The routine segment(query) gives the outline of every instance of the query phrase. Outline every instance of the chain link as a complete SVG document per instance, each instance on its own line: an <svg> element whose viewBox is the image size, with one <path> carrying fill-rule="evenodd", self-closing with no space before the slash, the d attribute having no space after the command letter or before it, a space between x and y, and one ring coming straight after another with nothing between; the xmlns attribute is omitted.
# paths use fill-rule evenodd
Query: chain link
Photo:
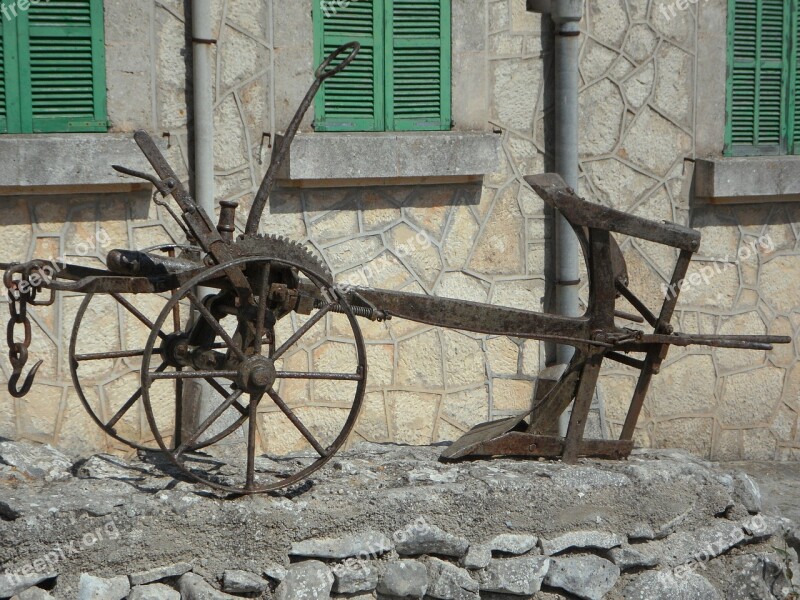
<svg viewBox="0 0 800 600"><path fill-rule="evenodd" d="M36 373L41 365L41 360L36 364L21 387L17 388L20 377L29 357L29 350L32 340L32 327L27 308L29 303L34 302L38 289L30 284L26 273L21 273L21 279L14 281L7 271L5 283L8 289L9 309L10 317L7 327L7 342L9 350L8 356L12 367L12 375L9 379L8 388L13 397L22 397L29 391ZM23 341L18 341L19 326L22 328Z"/></svg>

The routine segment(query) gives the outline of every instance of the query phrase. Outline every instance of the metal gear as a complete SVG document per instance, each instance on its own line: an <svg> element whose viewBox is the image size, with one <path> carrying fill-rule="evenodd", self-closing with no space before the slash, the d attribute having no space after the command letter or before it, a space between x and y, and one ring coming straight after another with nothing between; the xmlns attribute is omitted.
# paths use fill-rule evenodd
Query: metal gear
<svg viewBox="0 0 800 600"><path fill-rule="evenodd" d="M240 256L265 256L277 259L283 259L301 266L324 277L327 283L333 285L333 276L324 262L304 245L300 243L283 236L268 234L261 234L253 235L243 234L238 237L235 244Z"/></svg>

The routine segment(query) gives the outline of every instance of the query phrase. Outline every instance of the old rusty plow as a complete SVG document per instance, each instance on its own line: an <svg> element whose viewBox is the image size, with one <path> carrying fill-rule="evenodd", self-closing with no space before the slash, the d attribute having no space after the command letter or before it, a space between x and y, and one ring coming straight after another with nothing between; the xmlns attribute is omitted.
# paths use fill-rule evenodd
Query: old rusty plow
<svg viewBox="0 0 800 600"><path fill-rule="evenodd" d="M699 335L675 332L670 323L692 255L700 249L700 232L671 223L651 221L582 200L555 174L526 177L528 184L571 223L581 243L589 275L588 308L583 316L573 318L459 300L363 287L338 287L326 266L303 246L281 237L257 234L280 165L320 85L355 61L360 46L353 42L336 50L318 69L315 80L278 146L250 211L244 234L235 237L235 204L222 202L218 224L196 204L147 132L138 131L134 138L156 175L114 167L119 172L152 182L165 206L187 234L187 243L140 251L113 250L107 254L106 269L39 261L3 265L11 315L8 338L12 371L8 391L17 398L29 391L40 362L23 378L32 332L27 306L51 305L56 291L83 294L70 341L69 366L76 392L94 421L111 437L141 451L157 448L194 480L228 492L249 494L274 490L303 480L333 457L353 430L363 402L367 380L366 348L358 319L377 321L400 318L435 326L484 334L548 341L575 347L574 357L558 378L540 380L530 413L478 426L445 450L442 459L500 456L561 458L570 463L583 456L623 459L633 450L633 435L649 386L672 345L768 350L776 343L790 343L790 337ZM670 289L657 313L652 311L630 290L624 260L612 233L670 246L679 251ZM602 364L607 359L640 371L620 440L585 440L584 430ZM353 347L352 368L344 372L287 366L285 359L315 325L327 317L338 317L337 337L349 336ZM101 298L114 303L146 332L130 336L132 347L116 351L80 350L78 342L88 322L104 313L93 304ZM346 418L336 421L335 430L315 431L313 414L303 411L295 398L280 396L278 382L346 383L348 399L337 396L336 407L346 409ZM258 415L267 409L285 419L285 427L314 451L314 456L290 461L265 459L259 451L265 432L259 430ZM137 359L136 388L127 399L103 411L90 390L98 366ZM237 469L220 472L218 463L199 451L237 432L247 452ZM215 395L211 410L189 429L185 428L185 387L200 381ZM121 425L135 406L142 410L153 437L150 446L125 435ZM146 316L135 300L143 295L163 300L156 319ZM557 419L572 405L566 438L557 435ZM636 309L636 315L616 310L620 297ZM288 320L297 326L282 338L277 333ZM43 288L50 292L45 300L38 299ZM179 210L166 203L170 196Z"/></svg>

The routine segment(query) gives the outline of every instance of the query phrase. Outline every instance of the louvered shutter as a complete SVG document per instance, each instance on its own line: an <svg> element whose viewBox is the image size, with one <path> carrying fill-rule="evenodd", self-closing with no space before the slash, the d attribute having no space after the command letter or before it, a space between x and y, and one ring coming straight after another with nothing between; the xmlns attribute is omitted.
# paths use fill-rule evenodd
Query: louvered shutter
<svg viewBox="0 0 800 600"><path fill-rule="evenodd" d="M728 110L727 153L733 155L769 155L780 154L786 150L788 117L789 57L788 32L791 14L787 0L731 0L731 14L729 24L729 43L730 61Z"/></svg>
<svg viewBox="0 0 800 600"><path fill-rule="evenodd" d="M22 123L23 131L38 132L84 132L107 131L103 7L102 0L49 0L49 2L32 5L25 15L20 15L20 43L22 72L21 81Z"/></svg>
<svg viewBox="0 0 800 600"><path fill-rule="evenodd" d="M383 37L381 33L383 26L383 0L354 0L342 3L331 0L314 0L315 55L317 65L340 45L357 40L361 45L361 49L355 61L345 70L326 81L316 99L314 128L318 131L382 131L385 125L384 110Z"/></svg>
<svg viewBox="0 0 800 600"><path fill-rule="evenodd" d="M800 14L798 14L798 5L797 0L794 0L793 7L791 11L791 30L792 34L790 63L791 79L789 93L789 108L790 122L789 129L790 153L795 154L800 154L800 99L797 94L800 93Z"/></svg>
<svg viewBox="0 0 800 600"><path fill-rule="evenodd" d="M8 130L8 120L6 94L6 70L5 65L6 55L4 46L5 40L4 23L5 19L0 18L0 133L6 133Z"/></svg>
<svg viewBox="0 0 800 600"><path fill-rule="evenodd" d="M387 128L396 131L419 130L449 130L451 126L451 36L450 26L451 16L450 0L387 0L389 13L387 21Z"/></svg>

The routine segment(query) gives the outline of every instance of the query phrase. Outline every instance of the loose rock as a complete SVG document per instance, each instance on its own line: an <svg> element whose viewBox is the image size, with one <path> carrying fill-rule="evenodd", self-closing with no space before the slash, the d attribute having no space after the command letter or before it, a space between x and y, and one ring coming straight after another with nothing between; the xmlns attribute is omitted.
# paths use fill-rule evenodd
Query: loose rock
<svg viewBox="0 0 800 600"><path fill-rule="evenodd" d="M480 599L478 582L471 577L467 571L444 561L431 557L426 562L428 582L427 596L443 600L476 600Z"/></svg>
<svg viewBox="0 0 800 600"><path fill-rule="evenodd" d="M353 561L343 564L335 565L332 569L335 580L333 586L333 591L338 593L351 594L362 592L370 592L376 589L379 578L379 574L377 566L366 561Z"/></svg>
<svg viewBox="0 0 800 600"><path fill-rule="evenodd" d="M17 596L13 596L12 600L54 600L52 595L51 595L46 591L40 588L36 587L32 587L24 591Z"/></svg>
<svg viewBox="0 0 800 600"><path fill-rule="evenodd" d="M179 592L164 584L158 583L134 587L127 598L127 600L181 600L181 596Z"/></svg>
<svg viewBox="0 0 800 600"><path fill-rule="evenodd" d="M129 577L131 586L139 586L155 582L174 577L178 577L192 570L192 565L188 563L183 562L169 565L132 574Z"/></svg>
<svg viewBox="0 0 800 600"><path fill-rule="evenodd" d="M371 531L352 535L341 538L327 538L311 539L292 544L290 555L295 556L315 558L334 559L340 560L352 557L366 558L379 556L391 550L394 546L389 538L378 532Z"/></svg>
<svg viewBox="0 0 800 600"><path fill-rule="evenodd" d="M231 600L236 598L236 597L218 590L212 586L201 577L190 572L182 575L178 582L178 588L181 595L181 600Z"/></svg>
<svg viewBox="0 0 800 600"><path fill-rule="evenodd" d="M560 557L552 558L550 566L544 581L549 586L564 590L585 600L600 600L613 588L620 576L620 569L609 561L594 555L581 556L564 558Z"/></svg>
<svg viewBox="0 0 800 600"><path fill-rule="evenodd" d="M697 528L692 531L683 531L672 534L663 541L647 544L643 551L647 552L653 545L660 550L659 552L663 557L663 562L673 567L696 561L704 562L722 554L744 541L745 536L741 527L735 523L722 520L713 526Z"/></svg>
<svg viewBox="0 0 800 600"><path fill-rule="evenodd" d="M417 561L408 559L389 563L377 586L378 593L401 598L422 598L426 593L428 585L428 578L426 566Z"/></svg>
<svg viewBox="0 0 800 600"><path fill-rule="evenodd" d="M329 600L334 578L329 568L320 561L311 560L291 565L285 578L278 587L275 593L275 600Z"/></svg>
<svg viewBox="0 0 800 600"><path fill-rule="evenodd" d="M779 558L773 555L763 555L759 556L745 555L735 559L731 575L730 587L727 596L727 600L747 600L758 599L770 600L774 598L785 598L791 590L791 583L787 578Z"/></svg>
<svg viewBox="0 0 800 600"><path fill-rule="evenodd" d="M24 575L13 573L7 573L5 574L0 574L0 598L12 597L47 580L56 578L58 573L36 574Z"/></svg>
<svg viewBox="0 0 800 600"><path fill-rule="evenodd" d="M541 539L543 552L548 555L554 555L570 548L587 548L608 549L622 545L622 541L616 534L598 531L574 531L557 537L551 540Z"/></svg>
<svg viewBox="0 0 800 600"><path fill-rule="evenodd" d="M762 509L762 498L760 490L757 484L745 472L741 472L733 474L734 490L734 497L743 505L746 510L752 514L760 513Z"/></svg>
<svg viewBox="0 0 800 600"><path fill-rule="evenodd" d="M491 540L488 544L493 552L499 552L507 554L519 555L526 554L536 547L538 540L536 536L531 535L509 534L500 534Z"/></svg>
<svg viewBox="0 0 800 600"><path fill-rule="evenodd" d="M263 571L263 575L270 580L280 583L284 580L287 574L287 569L281 565L277 564L271 564L266 567Z"/></svg>
<svg viewBox="0 0 800 600"><path fill-rule="evenodd" d="M539 556L537 557L524 557L504 559L493 559L487 568L479 573L481 591L506 594L529 596L539 591L550 564L550 558Z"/></svg>
<svg viewBox="0 0 800 600"><path fill-rule="evenodd" d="M236 593L262 593L267 589L268 585L266 581L257 575L248 571L238 570L226 570L223 575L223 590L227 592Z"/></svg>
<svg viewBox="0 0 800 600"><path fill-rule="evenodd" d="M77 470L77 475L82 478L99 479L117 479L127 481L140 481L144 479L148 476L148 472L141 467L135 468L121 458L109 455L95 455L84 462Z"/></svg>
<svg viewBox="0 0 800 600"><path fill-rule="evenodd" d="M492 555L491 549L487 545L479 544L477 545L473 544L470 547L466 555L462 561L463 567L470 569L481 569L487 567L490 561L491 561Z"/></svg>
<svg viewBox="0 0 800 600"><path fill-rule="evenodd" d="M109 579L103 579L84 573L80 576L78 595L78 600L123 600L129 593L131 588L128 578L123 576Z"/></svg>
<svg viewBox="0 0 800 600"><path fill-rule="evenodd" d="M396 550L402 556L416 556L426 554L433 554L460 558L466 555L470 544L467 539L450 534L435 526L429 525L423 528L408 527L403 540L397 543Z"/></svg>
<svg viewBox="0 0 800 600"><path fill-rule="evenodd" d="M21 442L0 442L0 461L15 468L20 472L32 478L48 481L63 481L71 478L72 461L63 454L51 446Z"/></svg>
<svg viewBox="0 0 800 600"><path fill-rule="evenodd" d="M669 571L662 571L654 572L650 571L638 576L624 588L622 595L625 600L722 600L722 596L707 579L693 572L686 573L679 577Z"/></svg>
<svg viewBox="0 0 800 600"><path fill-rule="evenodd" d="M612 562L619 567L621 571L629 570L634 568L653 567L661 563L658 556L646 554L628 545L623 546L611 549L609 552L609 556Z"/></svg>

